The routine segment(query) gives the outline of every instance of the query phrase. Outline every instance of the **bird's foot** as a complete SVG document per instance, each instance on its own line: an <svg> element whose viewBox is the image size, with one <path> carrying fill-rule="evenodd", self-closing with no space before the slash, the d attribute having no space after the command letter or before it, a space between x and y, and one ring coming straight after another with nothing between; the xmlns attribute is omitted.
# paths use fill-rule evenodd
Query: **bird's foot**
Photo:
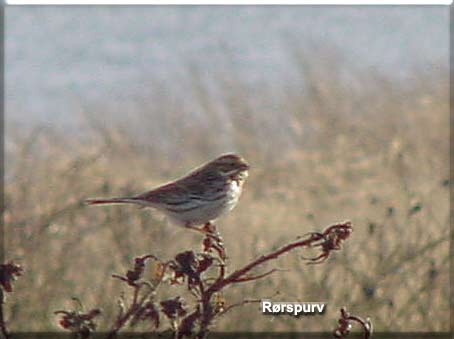
<svg viewBox="0 0 454 339"><path fill-rule="evenodd" d="M220 234L216 229L215 225L209 222L201 228L196 227L187 225L187 228L191 229L204 234L205 236L203 243L203 247L205 252L210 252L213 250L215 250L219 256L222 262L226 259L226 257L223 240Z"/></svg>

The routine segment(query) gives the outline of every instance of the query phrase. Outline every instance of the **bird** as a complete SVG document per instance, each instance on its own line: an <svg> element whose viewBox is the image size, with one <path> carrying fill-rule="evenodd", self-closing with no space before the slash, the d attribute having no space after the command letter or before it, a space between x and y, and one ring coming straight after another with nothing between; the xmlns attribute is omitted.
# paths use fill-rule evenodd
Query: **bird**
<svg viewBox="0 0 454 339"><path fill-rule="evenodd" d="M170 219L170 221L178 225L208 233L212 222L233 209L237 204L241 195L245 181L248 176L250 165L240 155L229 153L220 156L194 169L184 176L168 183L138 195L127 197L105 198L91 198L85 200L86 204L91 205L124 204L135 204L141 207L150 207L160 211ZM204 224L203 228L195 227Z"/></svg>

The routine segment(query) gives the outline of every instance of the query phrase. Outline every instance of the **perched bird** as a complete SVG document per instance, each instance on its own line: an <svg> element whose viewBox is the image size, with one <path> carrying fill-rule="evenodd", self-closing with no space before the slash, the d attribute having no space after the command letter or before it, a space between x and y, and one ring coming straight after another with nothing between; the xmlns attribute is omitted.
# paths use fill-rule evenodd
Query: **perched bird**
<svg viewBox="0 0 454 339"><path fill-rule="evenodd" d="M151 207L161 211L172 221L179 225L198 230L195 225L210 225L210 222L233 209L239 200L244 182L248 175L249 165L243 158L235 154L225 154L195 169L183 177L174 181L141 194L130 197L87 199L86 204L93 205L125 203L135 204L145 207Z"/></svg>

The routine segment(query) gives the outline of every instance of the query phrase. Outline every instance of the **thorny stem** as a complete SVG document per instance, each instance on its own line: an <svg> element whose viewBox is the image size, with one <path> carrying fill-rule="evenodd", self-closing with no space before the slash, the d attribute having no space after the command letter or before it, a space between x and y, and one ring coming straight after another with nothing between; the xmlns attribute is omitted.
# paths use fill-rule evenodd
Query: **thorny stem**
<svg viewBox="0 0 454 339"><path fill-rule="evenodd" d="M347 311L346 307L340 308L341 316L339 320L338 319L338 324L337 328L333 332L333 336L336 338L343 338L351 333L352 323L358 323L362 328L364 333L363 338L366 339L370 339L373 331L373 327L372 323L369 318L364 319L358 316L352 315Z"/></svg>
<svg viewBox="0 0 454 339"><path fill-rule="evenodd" d="M212 294L220 290L229 284L235 282L240 279L246 274L256 267L261 265L268 261L278 258L279 256L292 250L299 247L307 247L311 245L313 241L312 237L304 240L299 240L284 246L266 255L261 256L244 267L233 272L225 278L216 282L207 290L206 294Z"/></svg>
<svg viewBox="0 0 454 339"><path fill-rule="evenodd" d="M208 330L208 327L215 315L211 310L211 298L214 293L220 291L226 286L239 280L246 274L256 267L270 260L274 259L287 252L297 247L308 246L311 242L311 238L303 240L300 240L284 246L273 252L267 255L263 255L242 268L235 271L225 278L220 278L208 288L202 296L201 300L202 306L202 317L200 325L200 329L197 337L200 339L206 338Z"/></svg>
<svg viewBox="0 0 454 339"><path fill-rule="evenodd" d="M251 300L244 300L241 302L233 304L227 307L223 310L222 311L219 315L223 315L233 309L237 307L252 303L259 303L263 300L259 299L253 299Z"/></svg>
<svg viewBox="0 0 454 339"><path fill-rule="evenodd" d="M134 315L138 308L143 306L144 303L148 297L152 293L151 289L148 293L146 293L142 296L139 301L137 301L139 297L139 293L142 287L149 285L143 284L139 284L134 287L133 299L131 304L126 312L122 314L120 313L113 327L109 333L107 337L109 339L114 338L117 334L120 329L124 327L124 326L130 319Z"/></svg>
<svg viewBox="0 0 454 339"><path fill-rule="evenodd" d="M10 338L8 330L7 330L4 318L3 306L4 304L4 294L3 289L0 288L0 329L2 334L5 339L9 339Z"/></svg>
<svg viewBox="0 0 454 339"><path fill-rule="evenodd" d="M322 255L316 259L329 256L330 250L340 249L340 243L348 237L351 231L351 223L347 221L343 223L333 225L329 227L322 233L310 233L303 239L299 239L289 244L285 245L274 251L266 255L261 256L245 266L233 272L225 278L221 276L203 293L200 301L202 305L202 311L200 325L200 329L197 337L200 339L206 338L208 332L208 328L214 317L219 315L212 311L211 299L213 294L221 290L229 284L253 280L262 278L276 271L272 270L266 273L260 275L249 277L243 277L248 273L255 268L263 264L297 248L315 246L313 245L325 247ZM342 233L337 233L337 230L347 231Z"/></svg>
<svg viewBox="0 0 454 339"><path fill-rule="evenodd" d="M259 275L245 277L234 280L233 282L237 283L242 282L246 282L260 279L272 274L273 273L277 271L281 271L278 269L273 269L269 271Z"/></svg>
<svg viewBox="0 0 454 339"><path fill-rule="evenodd" d="M260 300L247 300L224 307L224 301L212 299L228 285L261 279L279 270L275 268L260 274L250 274L254 269L297 248L318 247L322 253L316 258L304 259L316 264L324 262L333 250L339 250L343 241L349 237L352 231L351 223L347 221L329 226L322 233L314 232L308 234L265 255L259 257L241 268L234 271L226 276L225 251L221 236L216 232L214 225L209 229L204 231L205 237L202 243L203 247L203 253L196 253L192 251L184 251L178 254L175 259L167 262L162 262L154 256L150 255L135 258L133 269L127 271L126 275L112 275L132 287L133 294L128 308L122 306L107 338L114 338L119 331L132 319L141 320L147 319L155 322L155 329L159 327L159 311L154 308L152 294L163 280L167 269L171 270L173 277L171 284L186 281L189 290L196 299L195 307L188 313L180 296L166 300L160 302L162 312L171 323L175 338L180 338L188 336L204 339L208 334L210 326L215 318L224 314L232 309L249 303L260 302ZM145 268L145 261L151 258L157 260L161 266L158 282L152 285L142 278ZM344 335L351 321L362 323L361 319L343 312L339 328ZM216 277L204 277L205 272L216 267L212 264L218 261ZM150 311L148 302L152 303L152 312L142 319L146 310ZM150 287L149 292L141 292L144 286Z"/></svg>

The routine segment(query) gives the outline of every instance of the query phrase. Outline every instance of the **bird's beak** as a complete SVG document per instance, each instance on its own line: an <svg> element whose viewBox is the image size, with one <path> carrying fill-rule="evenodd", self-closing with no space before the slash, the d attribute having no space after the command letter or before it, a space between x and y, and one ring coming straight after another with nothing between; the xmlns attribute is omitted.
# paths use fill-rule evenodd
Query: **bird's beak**
<svg viewBox="0 0 454 339"><path fill-rule="evenodd" d="M250 165L246 163L243 163L241 166L241 170L244 170L245 171L250 169Z"/></svg>

